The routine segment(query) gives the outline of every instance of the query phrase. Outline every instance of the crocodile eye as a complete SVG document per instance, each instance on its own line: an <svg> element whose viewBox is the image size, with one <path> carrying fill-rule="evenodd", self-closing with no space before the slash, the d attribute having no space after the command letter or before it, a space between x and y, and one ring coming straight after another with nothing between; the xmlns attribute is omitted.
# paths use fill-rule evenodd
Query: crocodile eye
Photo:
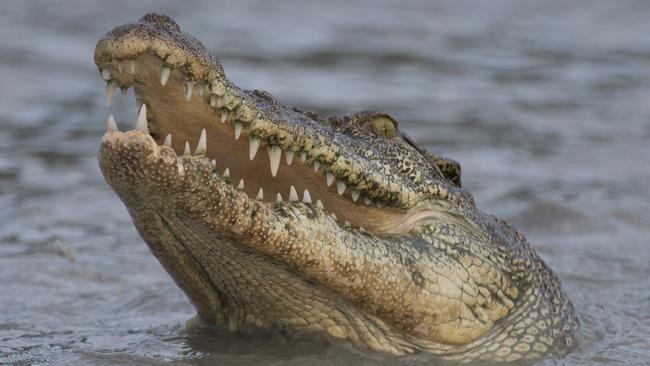
<svg viewBox="0 0 650 366"><path fill-rule="evenodd" d="M376 134L379 136L391 138L396 136L397 132L397 127L395 121L387 116L382 115L376 116L372 119L372 126Z"/></svg>

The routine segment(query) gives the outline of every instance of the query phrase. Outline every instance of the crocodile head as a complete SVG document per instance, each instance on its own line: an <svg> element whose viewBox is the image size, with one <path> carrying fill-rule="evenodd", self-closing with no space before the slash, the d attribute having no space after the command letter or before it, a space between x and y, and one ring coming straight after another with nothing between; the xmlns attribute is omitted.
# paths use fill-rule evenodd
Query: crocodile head
<svg viewBox="0 0 650 366"><path fill-rule="evenodd" d="M557 280L520 235L506 223L481 213L475 208L471 195L461 187L459 164L428 153L398 129L398 121L387 113L368 111L342 117L319 118L316 114L281 105L267 92L242 90L229 81L217 59L168 17L149 13L137 22L117 27L96 44L95 61L107 83L108 104L117 87L134 89L140 110L134 131L120 132L111 116L100 151L100 166L107 181L126 205L141 236L196 307L200 320L236 329L271 327L332 336L377 350L400 354L422 349L453 360L513 360L568 350L576 323L572 308Z"/></svg>

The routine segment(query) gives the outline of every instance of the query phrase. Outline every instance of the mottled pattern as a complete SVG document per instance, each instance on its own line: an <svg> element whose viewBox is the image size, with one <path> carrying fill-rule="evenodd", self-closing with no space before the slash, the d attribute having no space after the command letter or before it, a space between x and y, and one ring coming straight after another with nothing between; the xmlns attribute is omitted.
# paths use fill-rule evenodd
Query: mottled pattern
<svg viewBox="0 0 650 366"><path fill-rule="evenodd" d="M166 64L186 71L185 75L218 90L221 106L239 117L250 116L248 131L285 150L306 153L312 161L318 159L333 173L371 198L405 214L424 213L409 224L407 232L389 235L342 225L313 203L261 202L234 188L229 179L220 177L206 156L178 156L172 147L160 146L154 137L142 131L107 131L100 152L100 166L107 181L125 203L138 230L154 254L189 297L203 321L236 329L268 327L347 340L365 348L397 354L424 351L461 362L533 360L548 354L564 354L571 348L577 327L577 317L558 280L518 232L507 223L476 210L470 193L460 188L460 166L452 161L431 155L398 132L396 119L384 113L370 112L326 119L280 105L266 93L241 91L226 80L220 65L210 72L216 61L192 37L182 34L171 18L149 14L140 23L120 27L98 43L95 60L102 71L117 61L152 52ZM172 63L163 56L174 55Z"/></svg>

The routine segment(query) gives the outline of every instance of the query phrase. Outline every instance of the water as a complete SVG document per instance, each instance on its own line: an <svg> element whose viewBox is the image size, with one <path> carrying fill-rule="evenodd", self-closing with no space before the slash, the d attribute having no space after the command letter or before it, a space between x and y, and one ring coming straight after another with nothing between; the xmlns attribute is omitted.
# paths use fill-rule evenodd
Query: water
<svg viewBox="0 0 650 366"><path fill-rule="evenodd" d="M167 13L219 55L230 78L242 87L267 89L283 102L327 114L375 108L390 112L399 118L401 127L432 150L462 162L464 182L483 209L514 221L562 280L583 322L578 348L564 360L547 360L542 364L564 363L574 365L648 364L650 359L650 146L650 3L643 1L427 1L312 4L304 1L207 3L164 1L151 8L127 0L95 3L80 1L3 2L0 6L0 356L0 364L261 364L419 364L422 358L394 358L277 336L216 334L188 336L183 329L184 321L195 314L192 307L153 257L135 231L124 207L104 182L97 167L96 156L106 117L111 112L122 122L136 119L133 95L116 100L110 110L104 107L104 86L91 59L95 42L106 30L152 11Z"/></svg>

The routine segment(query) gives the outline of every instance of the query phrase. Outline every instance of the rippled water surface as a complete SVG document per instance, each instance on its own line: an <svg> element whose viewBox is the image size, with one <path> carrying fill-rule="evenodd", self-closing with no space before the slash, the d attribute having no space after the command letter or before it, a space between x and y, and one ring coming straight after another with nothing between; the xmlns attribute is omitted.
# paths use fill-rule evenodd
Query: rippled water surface
<svg viewBox="0 0 650 366"><path fill-rule="evenodd" d="M544 364L598 365L605 364L647 364L650 359L650 35L650 3L646 1L492 1L324 2L320 5L302 1L260 2L160 2L149 8L142 2L32 1L0 3L0 364L203 364L264 365L415 364L434 361L417 358L393 358L278 336L213 334L190 337L182 326L195 311L150 253L134 229L124 207L102 179L95 159L108 112L122 122L135 120L134 96L118 97L109 111L104 105L104 86L91 59L96 41L106 30L155 10L170 15L220 57L230 78L242 87L268 90L283 102L327 114L374 108L393 113L400 121L400 127L434 151L462 162L464 182L484 210L512 220L561 278L583 321L579 347L563 360L546 360Z"/></svg>

